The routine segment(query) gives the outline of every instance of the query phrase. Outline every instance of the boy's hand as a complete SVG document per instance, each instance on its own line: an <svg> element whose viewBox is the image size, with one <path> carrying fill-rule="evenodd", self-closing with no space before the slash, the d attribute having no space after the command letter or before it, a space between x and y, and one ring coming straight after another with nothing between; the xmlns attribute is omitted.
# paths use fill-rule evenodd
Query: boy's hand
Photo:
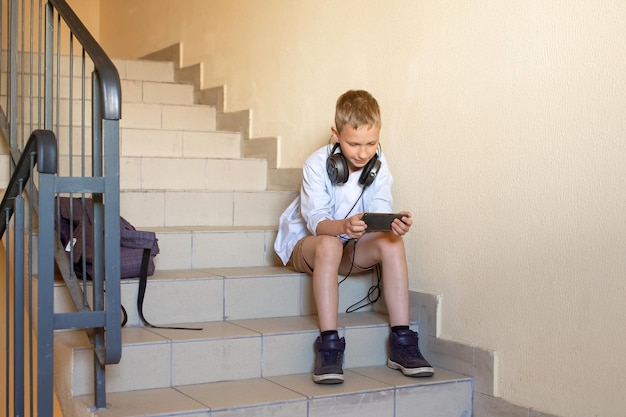
<svg viewBox="0 0 626 417"><path fill-rule="evenodd" d="M364 233L366 229L366 223L361 219L363 214L359 213L346 219L346 230L345 234L353 239L357 239L361 237Z"/></svg>
<svg viewBox="0 0 626 417"><path fill-rule="evenodd" d="M409 232L410 228L412 224L411 213L407 211L401 211L398 213L406 215L399 219L394 219L392 223L392 232L398 236L402 236Z"/></svg>

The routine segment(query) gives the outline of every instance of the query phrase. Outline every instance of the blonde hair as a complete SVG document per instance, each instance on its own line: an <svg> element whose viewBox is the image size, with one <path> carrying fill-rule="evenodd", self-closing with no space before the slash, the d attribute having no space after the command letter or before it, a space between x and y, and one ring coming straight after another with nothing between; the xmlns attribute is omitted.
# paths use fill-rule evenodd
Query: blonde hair
<svg viewBox="0 0 626 417"><path fill-rule="evenodd" d="M352 128L356 129L364 125L370 127L381 127L380 109L377 101L369 92L362 90L349 90L339 97L336 104L335 121L335 126L338 132L341 133L343 126L349 124Z"/></svg>

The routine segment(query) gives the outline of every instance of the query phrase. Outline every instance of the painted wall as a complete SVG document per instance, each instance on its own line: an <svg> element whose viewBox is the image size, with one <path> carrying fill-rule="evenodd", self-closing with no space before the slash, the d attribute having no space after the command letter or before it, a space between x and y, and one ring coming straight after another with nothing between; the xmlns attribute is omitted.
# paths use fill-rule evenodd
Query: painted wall
<svg viewBox="0 0 626 417"><path fill-rule="evenodd" d="M67 2L96 39L98 39L100 34L100 8L101 0L66 0Z"/></svg>
<svg viewBox="0 0 626 417"><path fill-rule="evenodd" d="M335 98L349 88L368 88L380 101L383 119L382 142L396 178L396 208L412 210L416 223L407 241L412 289L443 294L441 337L472 343L499 352L497 394L511 402L567 417L625 417L626 357L621 353L626 343L626 4L623 0L588 1L584 0L483 0L469 1L283 0L109 0L101 3L100 38L106 50L116 57L138 57L183 40L185 65L205 62L204 87L227 85L227 110L253 109L253 137L280 136L282 140L280 163L284 167L298 167L312 150L328 140Z"/></svg>

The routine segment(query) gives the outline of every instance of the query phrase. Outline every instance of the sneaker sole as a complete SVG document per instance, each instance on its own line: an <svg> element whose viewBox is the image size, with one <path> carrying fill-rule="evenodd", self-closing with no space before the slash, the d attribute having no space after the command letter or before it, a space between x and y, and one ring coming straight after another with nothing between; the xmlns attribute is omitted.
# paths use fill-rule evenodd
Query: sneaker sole
<svg viewBox="0 0 626 417"><path fill-rule="evenodd" d="M313 381L318 384L340 384L344 382L344 375L342 374L326 374L322 375L313 375Z"/></svg>
<svg viewBox="0 0 626 417"><path fill-rule="evenodd" d="M395 370L400 370L405 376L416 377L429 377L434 375L434 369L431 367L409 368L406 368L388 358L387 365L388 367Z"/></svg>

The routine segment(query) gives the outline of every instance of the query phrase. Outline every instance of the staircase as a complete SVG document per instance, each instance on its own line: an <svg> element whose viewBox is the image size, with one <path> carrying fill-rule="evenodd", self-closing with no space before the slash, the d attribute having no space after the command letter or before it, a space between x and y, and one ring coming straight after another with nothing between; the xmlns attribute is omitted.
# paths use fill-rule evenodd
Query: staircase
<svg viewBox="0 0 626 417"><path fill-rule="evenodd" d="M129 323L123 330L123 355L120 364L107 366L107 409L93 410L93 353L83 331L60 331L55 335L55 389L65 417L100 416L104 417L163 416L249 417L258 416L299 417L331 416L388 417L471 417L474 379L438 368L433 378L412 379L385 367L388 326L383 302L349 314L340 314L339 331L346 338L345 383L338 386L319 386L310 379L314 360L313 342L319 333L309 276L284 268L272 251L278 216L296 194L296 188L272 184L268 158L243 158L241 149L255 141L235 132L217 131L218 107L194 104L194 86L175 82L175 63L140 60L136 61L115 61L122 79L124 105L121 126L121 214L138 228L157 232L161 252L155 259L157 272L149 279L143 313L152 323L202 327L200 331L147 328L141 325L136 309L137 279L122 282L122 302L129 314ZM370 274L351 277L340 285L340 311L363 298L375 280ZM56 311L72 308L61 281L55 287ZM420 325L420 313L412 314L412 326L416 331ZM432 344L434 331L423 342Z"/></svg>

